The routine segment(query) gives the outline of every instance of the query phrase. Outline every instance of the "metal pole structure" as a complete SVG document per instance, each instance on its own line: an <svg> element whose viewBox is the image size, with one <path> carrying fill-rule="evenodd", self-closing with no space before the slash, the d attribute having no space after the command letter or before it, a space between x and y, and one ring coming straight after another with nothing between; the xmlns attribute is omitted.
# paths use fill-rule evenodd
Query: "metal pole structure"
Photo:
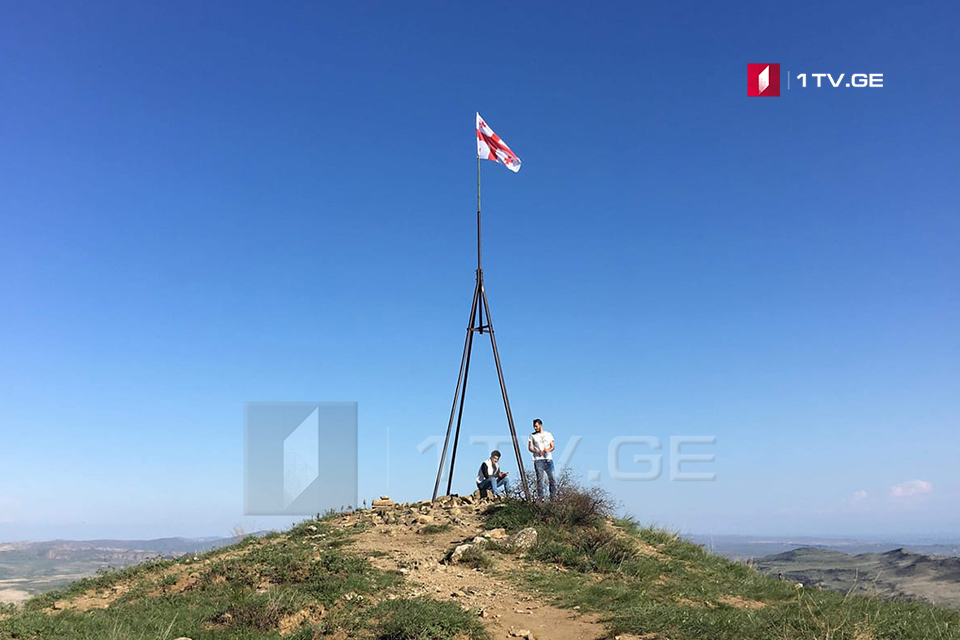
<svg viewBox="0 0 960 640"><path fill-rule="evenodd" d="M450 495L452 486L453 472L458 446L459 436L464 406L470 362L472 350L473 335L474 333L472 329L474 318L471 318L471 324L467 331L467 339L468 345L466 353L466 361L465 366L456 426L453 443L450 466L450 473L448 477L447 495ZM480 302L480 290L482 285L478 279L473 307L477 307ZM482 309L477 309L478 313L482 313Z"/></svg>
<svg viewBox="0 0 960 640"><path fill-rule="evenodd" d="M449 441L450 435L457 406L458 397L460 394L461 384L463 380L465 367L472 345L472 333L470 329L472 327L477 308L477 302L480 296L479 281L475 290L468 323L467 334L465 341L459 374L454 394L451 411L445 438L432 499L436 500L440 484Z"/></svg>
<svg viewBox="0 0 960 640"><path fill-rule="evenodd" d="M476 283L461 363L433 494L433 501L437 498L455 415L456 422L447 488L447 494L450 494L461 425L472 349L473 331L483 334L485 330L489 332L505 409L524 493L524 499L531 499L529 488L508 397L493 329L493 324L483 280L481 256L480 157L478 153L477 160L477 259Z"/></svg>
<svg viewBox="0 0 960 640"><path fill-rule="evenodd" d="M480 287L482 280L481 243L481 227L480 184L480 157L478 153L477 158L477 270L476 275L478 288ZM479 298L479 308L478 321L479 333L483 335L483 308L484 302L482 298Z"/></svg>
<svg viewBox="0 0 960 640"><path fill-rule="evenodd" d="M525 498L530 499L531 495L522 461L522 458L514 423L503 374L494 332L492 318L484 286L481 279L480 286L480 290L482 298L485 302L490 338L506 413L511 434L515 453L518 463L518 469L524 491Z"/></svg>
<svg viewBox="0 0 960 640"><path fill-rule="evenodd" d="M477 158L477 262L478 273L482 269L481 260L481 217L480 194L480 157L478 153Z"/></svg>

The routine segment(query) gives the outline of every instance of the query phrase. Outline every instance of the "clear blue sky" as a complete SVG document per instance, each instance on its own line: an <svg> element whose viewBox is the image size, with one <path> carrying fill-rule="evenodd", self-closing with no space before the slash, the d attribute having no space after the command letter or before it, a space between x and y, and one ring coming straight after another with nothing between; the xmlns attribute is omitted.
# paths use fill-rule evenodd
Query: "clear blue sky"
<svg viewBox="0 0 960 640"><path fill-rule="evenodd" d="M234 524L257 529L279 522L242 515L242 422L244 401L359 401L361 494L420 500L432 489L435 453L418 454L415 445L445 429L474 278L475 111L479 111L524 161L519 175L484 162L485 271L511 400L522 435L539 415L563 446L572 435L585 436L572 465L579 471L606 468L607 442L617 435L717 435L714 483L603 482L639 519L697 533L960 534L960 479L956 472L960 427L960 174L957 3L545 3L4 3L0 11L0 539L227 534ZM884 73L883 89L792 89L773 99L746 98L746 64L779 61L783 72ZM506 432L488 342L478 342L464 434ZM464 446L455 486L468 491L484 448Z"/></svg>

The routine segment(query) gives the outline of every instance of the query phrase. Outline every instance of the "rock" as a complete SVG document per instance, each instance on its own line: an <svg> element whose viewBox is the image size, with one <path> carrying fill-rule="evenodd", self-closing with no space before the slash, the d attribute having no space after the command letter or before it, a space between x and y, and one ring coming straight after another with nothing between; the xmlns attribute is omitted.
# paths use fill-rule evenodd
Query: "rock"
<svg viewBox="0 0 960 640"><path fill-rule="evenodd" d="M450 557L450 562L455 563L459 562L461 560L463 553L474 546L470 544L461 544L455 548Z"/></svg>
<svg viewBox="0 0 960 640"><path fill-rule="evenodd" d="M390 500L389 496L385 495L381 495L380 498L380 500Z"/></svg>
<svg viewBox="0 0 960 640"><path fill-rule="evenodd" d="M480 545L484 545L488 542L487 539L481 536L477 536L472 539L472 543L475 544Z"/></svg>
<svg viewBox="0 0 960 640"><path fill-rule="evenodd" d="M421 524L429 524L434 522L434 516L424 514L417 517L417 522Z"/></svg>
<svg viewBox="0 0 960 640"><path fill-rule="evenodd" d="M373 500L372 505L375 508L383 508L390 507L394 506L394 502L388 498L386 499Z"/></svg>
<svg viewBox="0 0 960 640"><path fill-rule="evenodd" d="M495 539L501 539L507 537L505 529L501 528L497 528L486 531L485 534L488 538Z"/></svg>
<svg viewBox="0 0 960 640"><path fill-rule="evenodd" d="M469 495L465 495L460 498L461 503L469 505L469 504L473 504L474 500L473 496Z"/></svg>
<svg viewBox="0 0 960 640"><path fill-rule="evenodd" d="M537 543L538 535L536 529L532 528L526 528L507 538L507 543L520 551L525 551L529 549Z"/></svg>
<svg viewBox="0 0 960 640"><path fill-rule="evenodd" d="M533 636L530 630L524 629L517 630L512 630L509 634L513 637L518 637L527 639L532 640Z"/></svg>

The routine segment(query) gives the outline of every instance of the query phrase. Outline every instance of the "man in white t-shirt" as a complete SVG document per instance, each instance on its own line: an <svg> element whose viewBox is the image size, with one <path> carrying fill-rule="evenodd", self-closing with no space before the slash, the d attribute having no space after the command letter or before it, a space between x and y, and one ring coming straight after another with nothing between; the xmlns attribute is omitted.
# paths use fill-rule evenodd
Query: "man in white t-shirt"
<svg viewBox="0 0 960 640"><path fill-rule="evenodd" d="M538 418L533 421L534 432L528 438L528 449L533 454L534 466L536 475L538 495L541 500L545 498L544 480L548 481L550 498L554 498L554 464L552 458L552 453L555 449L553 435L549 432L544 430L542 420Z"/></svg>

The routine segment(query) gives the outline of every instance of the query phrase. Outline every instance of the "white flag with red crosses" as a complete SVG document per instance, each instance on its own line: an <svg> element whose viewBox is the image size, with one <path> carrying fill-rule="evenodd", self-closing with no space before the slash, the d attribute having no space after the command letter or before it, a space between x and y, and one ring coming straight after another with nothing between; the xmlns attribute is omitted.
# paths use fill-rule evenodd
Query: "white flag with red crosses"
<svg viewBox="0 0 960 640"><path fill-rule="evenodd" d="M477 150L479 158L499 162L515 173L519 171L522 162L517 156L484 121L478 112L476 118Z"/></svg>

